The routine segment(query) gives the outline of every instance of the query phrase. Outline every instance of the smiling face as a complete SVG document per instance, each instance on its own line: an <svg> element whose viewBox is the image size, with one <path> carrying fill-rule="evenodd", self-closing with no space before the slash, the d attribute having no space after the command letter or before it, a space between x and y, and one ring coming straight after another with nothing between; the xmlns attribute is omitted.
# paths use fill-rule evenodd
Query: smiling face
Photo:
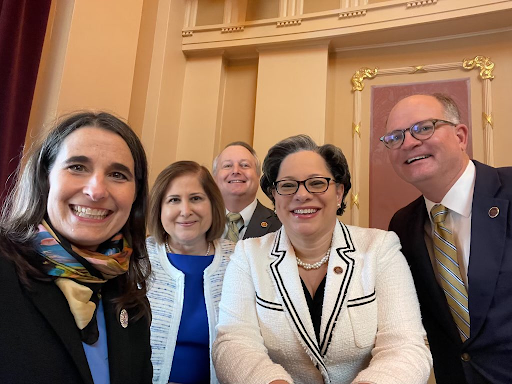
<svg viewBox="0 0 512 384"><path fill-rule="evenodd" d="M214 178L220 190L226 205L231 212L240 212L232 209L233 201L241 202L242 209L248 205L255 199L259 184L259 179L254 156L244 147L235 145L225 148L217 160L217 169Z"/></svg>
<svg viewBox="0 0 512 384"><path fill-rule="evenodd" d="M49 182L50 186L47 205L47 212L51 223L58 232L74 245L94 251L102 243L111 238L122 229L129 217L132 205L136 195L136 185L134 175L134 161L129 148L124 140L118 135L101 128L91 127L82 127L70 134L63 142L49 174Z"/></svg>
<svg viewBox="0 0 512 384"><path fill-rule="evenodd" d="M341 203L343 194L343 186L334 184L332 179L326 192L313 194L309 193L302 183L295 194L283 196L273 190L276 212L286 231L291 240L308 238L314 241L331 234L335 223L337 206ZM279 169L277 180L295 180L299 181L314 177L325 177L334 178L321 155L311 151L301 151L289 155L284 158Z"/></svg>
<svg viewBox="0 0 512 384"><path fill-rule="evenodd" d="M175 247L181 249L182 247L203 249L206 242L206 233L210 228L212 224L212 210L211 203L199 180L198 175L194 174L186 174L175 178L170 182L163 196L161 204L161 220L165 231L169 236L169 242L171 247Z"/></svg>
<svg viewBox="0 0 512 384"><path fill-rule="evenodd" d="M413 185L432 201L439 202L464 171L469 160L465 152L468 136L468 130L465 125L459 124L454 127L450 125L438 123L434 133L428 140L421 141L414 138L407 131L404 142L400 148L387 150L390 161L396 173L405 181ZM432 96L416 95L401 100L392 110L388 118L387 127L387 132L394 130L407 128L420 121L431 119L441 119L450 120L445 114L442 104Z"/></svg>

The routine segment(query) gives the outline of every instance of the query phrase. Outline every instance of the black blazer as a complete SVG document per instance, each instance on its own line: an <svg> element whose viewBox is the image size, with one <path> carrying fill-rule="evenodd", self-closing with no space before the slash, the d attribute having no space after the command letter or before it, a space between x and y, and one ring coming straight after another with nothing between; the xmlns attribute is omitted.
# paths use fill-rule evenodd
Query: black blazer
<svg viewBox="0 0 512 384"><path fill-rule="evenodd" d="M281 223L278 218L272 210L264 206L257 200L257 206L247 227L247 229L242 239L260 237L277 230L281 227Z"/></svg>
<svg viewBox="0 0 512 384"><path fill-rule="evenodd" d="M52 282L32 281L29 289L22 285L18 278L14 265L3 256L0 249L0 383L77 383L94 384L77 327L66 300L59 288ZM118 315L109 299L118 295L116 280L112 280L105 284L102 290L107 333L111 384L144 383L151 383L152 371L148 320L130 321L127 328L122 328Z"/></svg>
<svg viewBox="0 0 512 384"><path fill-rule="evenodd" d="M470 258L468 272L469 289L470 337L466 342L462 342L453 320L444 294L437 282L424 239L424 226L428 216L423 196L397 212L392 219L389 228L397 233L402 243L402 251L410 266L418 294L423 320L433 357L436 380L438 384L479 383L508 384L512 383L512 206L512 168L493 168L474 161L476 168L476 177L472 208ZM489 211L493 207L499 208L498 217L492 218Z"/></svg>

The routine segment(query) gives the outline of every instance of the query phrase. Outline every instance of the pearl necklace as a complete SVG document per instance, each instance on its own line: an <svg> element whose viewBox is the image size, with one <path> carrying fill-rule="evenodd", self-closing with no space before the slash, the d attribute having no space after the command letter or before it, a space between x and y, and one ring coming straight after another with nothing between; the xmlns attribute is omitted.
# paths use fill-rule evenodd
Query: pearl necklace
<svg viewBox="0 0 512 384"><path fill-rule="evenodd" d="M168 253L172 253L176 254L176 252L172 251L168 243L168 241L166 241L165 244L166 252ZM208 245L206 253L204 256L208 256L210 252L212 242L208 242Z"/></svg>
<svg viewBox="0 0 512 384"><path fill-rule="evenodd" d="M331 245L322 259L312 264L306 263L301 260L296 256L297 264L301 267L305 269L305 270L318 269L329 260Z"/></svg>

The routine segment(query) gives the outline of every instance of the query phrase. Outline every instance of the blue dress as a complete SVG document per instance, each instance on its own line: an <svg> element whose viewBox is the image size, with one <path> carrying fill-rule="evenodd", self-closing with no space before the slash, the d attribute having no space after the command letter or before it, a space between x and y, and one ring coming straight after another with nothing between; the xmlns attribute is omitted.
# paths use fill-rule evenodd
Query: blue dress
<svg viewBox="0 0 512 384"><path fill-rule="evenodd" d="M214 256L201 256L166 253L171 264L184 273L185 277L184 299L182 313L176 344L169 381L183 384L194 383L209 383L210 379L209 329L204 294L203 272L213 261Z"/></svg>

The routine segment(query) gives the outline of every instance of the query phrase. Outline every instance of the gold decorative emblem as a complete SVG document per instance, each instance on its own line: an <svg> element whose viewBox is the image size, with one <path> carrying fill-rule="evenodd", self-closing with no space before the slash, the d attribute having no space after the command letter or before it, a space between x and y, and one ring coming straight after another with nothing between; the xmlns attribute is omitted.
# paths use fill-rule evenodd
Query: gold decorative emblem
<svg viewBox="0 0 512 384"><path fill-rule="evenodd" d="M423 73L427 72L423 65L421 65L413 67L412 75L413 74L418 72Z"/></svg>
<svg viewBox="0 0 512 384"><path fill-rule="evenodd" d="M268 223L266 221L262 221L260 224L260 225L262 228L266 228L268 227Z"/></svg>
<svg viewBox="0 0 512 384"><path fill-rule="evenodd" d="M352 124L353 128L353 135L358 134L356 135L360 136L360 123L356 124L354 123Z"/></svg>
<svg viewBox="0 0 512 384"><path fill-rule="evenodd" d="M489 115L484 112L483 111L483 116L484 124L486 123L490 125L492 127L493 127L493 123L492 116L490 113Z"/></svg>
<svg viewBox="0 0 512 384"><path fill-rule="evenodd" d="M362 91L364 88L364 84L363 82L365 78L373 78L377 75L378 69L377 67L372 70L372 69L365 67L364 67L355 72L355 73L352 78L352 91Z"/></svg>
<svg viewBox="0 0 512 384"><path fill-rule="evenodd" d="M499 214L499 208L497 207L494 207L490 208L488 213L490 218L496 218Z"/></svg>
<svg viewBox="0 0 512 384"><path fill-rule="evenodd" d="M352 205L356 205L358 209L359 207L359 199L358 194L353 194L353 192L351 196L352 198Z"/></svg>
<svg viewBox="0 0 512 384"><path fill-rule="evenodd" d="M476 67L480 69L480 77L482 80L489 79L491 80L495 78L492 74L495 65L490 58L479 55L472 59L464 59L462 65L464 69L470 70Z"/></svg>
<svg viewBox="0 0 512 384"><path fill-rule="evenodd" d="M123 328L127 328L128 326L128 314L126 310L127 309L122 309L120 313L120 323Z"/></svg>

